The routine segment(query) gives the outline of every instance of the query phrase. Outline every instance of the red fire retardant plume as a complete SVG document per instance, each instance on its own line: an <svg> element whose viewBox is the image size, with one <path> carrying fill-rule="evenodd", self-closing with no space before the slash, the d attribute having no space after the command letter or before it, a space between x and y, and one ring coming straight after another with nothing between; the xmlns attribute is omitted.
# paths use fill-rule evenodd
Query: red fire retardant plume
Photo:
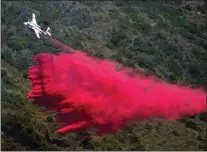
<svg viewBox="0 0 207 152"><path fill-rule="evenodd" d="M46 108L46 110L55 110L57 115L57 121L63 126L56 132L63 133L93 128L97 129L97 134L102 135L106 133L114 133L127 124L134 121L148 120L151 118L156 117L163 118L167 120L175 120L184 116L194 115L206 111L206 94L204 90L200 89L192 89L186 86L181 86L169 84L163 81L157 80L152 77L141 76L140 74L134 72L129 68L124 68L118 71L116 67L121 65L113 61L97 59L79 51L69 50L76 53L69 53L71 54L61 53L57 55L43 53L33 58L37 62L29 69L29 77L32 82L32 89L28 96L30 98L34 98L33 103Z"/></svg>

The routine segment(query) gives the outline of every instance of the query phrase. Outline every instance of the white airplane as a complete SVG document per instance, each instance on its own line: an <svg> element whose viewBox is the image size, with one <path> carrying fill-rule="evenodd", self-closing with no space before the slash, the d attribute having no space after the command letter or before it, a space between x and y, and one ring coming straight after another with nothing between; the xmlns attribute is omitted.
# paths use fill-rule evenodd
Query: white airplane
<svg viewBox="0 0 207 152"><path fill-rule="evenodd" d="M28 25L28 27L34 30L37 37L40 38L39 34L43 34L51 36L51 32L50 34L51 29L48 27L46 31L41 30L41 27L37 24L35 15L33 12L32 17L32 21L24 22L24 25Z"/></svg>

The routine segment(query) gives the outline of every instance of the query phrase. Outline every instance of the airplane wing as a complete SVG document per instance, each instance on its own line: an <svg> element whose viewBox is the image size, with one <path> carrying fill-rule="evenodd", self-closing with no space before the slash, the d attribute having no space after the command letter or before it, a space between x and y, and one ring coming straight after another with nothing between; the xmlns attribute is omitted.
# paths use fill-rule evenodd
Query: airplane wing
<svg viewBox="0 0 207 152"><path fill-rule="evenodd" d="M39 31L35 29L32 30L34 30L37 37L40 38L39 33Z"/></svg>
<svg viewBox="0 0 207 152"><path fill-rule="evenodd" d="M32 17L32 22L36 24L37 24L35 14L33 12Z"/></svg>

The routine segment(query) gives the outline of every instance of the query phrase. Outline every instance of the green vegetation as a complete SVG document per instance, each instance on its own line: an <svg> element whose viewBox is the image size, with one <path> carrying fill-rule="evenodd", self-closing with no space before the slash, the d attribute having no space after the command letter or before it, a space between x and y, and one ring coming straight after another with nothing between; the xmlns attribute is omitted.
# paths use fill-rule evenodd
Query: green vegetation
<svg viewBox="0 0 207 152"><path fill-rule="evenodd" d="M24 26L23 22L31 18L31 13L35 13L39 24L46 29L48 25L53 29L52 33L55 38L67 44L76 49L88 50L92 54L98 57L105 58L109 58L136 69L140 69L144 68L145 74L152 74L171 83L190 84L194 87L201 85L207 87L207 76L206 27L206 11L204 2L198 1L171 1L167 2L137 1L109 1L103 2L95 1L91 2L65 1L2 1L1 18L2 25L1 30L2 39L1 52L2 67L1 72L2 86L1 99L2 109L1 113L2 119L2 150L207 150L205 143L206 139L206 113L174 122L166 122L162 120L152 120L152 122L140 122L133 127L128 127L123 129L114 135L107 135L103 137L94 137L81 143L79 139L89 132L70 133L66 135L55 134L55 131L58 127L54 119L56 118L50 113L41 113L40 108L33 105L26 99L26 95L30 89L30 82L27 78L27 72L29 67L32 63L32 56L42 52L56 53L61 51L45 41L37 39L34 33Z"/></svg>

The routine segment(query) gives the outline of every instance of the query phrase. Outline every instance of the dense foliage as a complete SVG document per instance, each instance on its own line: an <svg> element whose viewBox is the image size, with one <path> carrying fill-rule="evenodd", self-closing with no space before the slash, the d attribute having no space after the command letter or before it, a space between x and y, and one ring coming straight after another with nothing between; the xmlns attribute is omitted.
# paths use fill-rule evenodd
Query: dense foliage
<svg viewBox="0 0 207 152"><path fill-rule="evenodd" d="M206 135L206 114L202 114L174 122L166 122L162 120L152 120L152 122L139 122L136 126L123 129L115 135L109 135L102 137L93 137L92 139L82 142L78 140L89 132L70 133L66 135L60 135L55 133L57 126L52 113L41 113L39 107L32 106L26 98L26 95L30 88L30 82L27 78L27 72L28 68L32 63L32 56L41 52L49 52L56 53L61 51L45 41L37 39L33 32L22 24L31 18L31 13L35 13L39 25L45 29L49 26L53 29L52 36L76 49L88 50L92 54L98 57L105 58L109 58L118 61L123 64L138 69L143 68L146 74L152 74L171 83L192 84L193 87L200 85L206 86L207 82L207 54L206 49L207 45L205 40L206 36L206 12L204 3L201 1L171 1L167 2L139 1L107 1L103 2L97 1L84 1L80 2L76 1L2 1L1 18L1 33L2 37L1 54L1 77L2 81L1 96L2 109L1 113L2 119L2 150L207 150L205 145Z"/></svg>

